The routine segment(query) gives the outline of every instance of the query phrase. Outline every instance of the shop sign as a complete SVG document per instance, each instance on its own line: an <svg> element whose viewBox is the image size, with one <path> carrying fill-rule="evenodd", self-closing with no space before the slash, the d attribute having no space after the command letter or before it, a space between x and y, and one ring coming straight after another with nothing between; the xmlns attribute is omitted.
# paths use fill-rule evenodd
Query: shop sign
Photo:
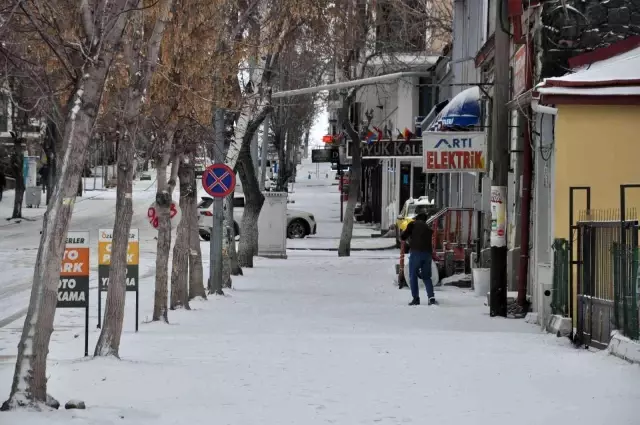
<svg viewBox="0 0 640 425"><path fill-rule="evenodd" d="M372 158L422 158L422 141L419 139L413 139L408 141L404 140L395 140L397 141L383 140L367 144L362 144L361 149L363 159ZM347 157L352 158L352 143L350 140L347 145Z"/></svg>
<svg viewBox="0 0 640 425"><path fill-rule="evenodd" d="M423 137L424 165L423 168L425 172L432 173L467 172L486 172L487 142L485 132L424 132Z"/></svg>

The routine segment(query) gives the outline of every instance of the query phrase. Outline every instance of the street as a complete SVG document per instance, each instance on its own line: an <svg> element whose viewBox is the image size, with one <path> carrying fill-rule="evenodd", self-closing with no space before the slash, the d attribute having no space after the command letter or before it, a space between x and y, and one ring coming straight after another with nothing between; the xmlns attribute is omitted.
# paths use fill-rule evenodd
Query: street
<svg viewBox="0 0 640 425"><path fill-rule="evenodd" d="M224 296L191 303L193 311L171 311L170 324L142 323L138 334L133 331L133 295L128 295L120 359L82 359L84 310L58 309L49 355L49 392L62 402L77 398L86 402L88 410L64 411L42 415L25 412L2 414L2 423L34 425L73 423L94 424L198 424L313 423L375 423L504 424L575 423L599 425L614 420L618 425L637 423L636 401L640 398L640 369L617 358L572 347L567 339L560 339L522 321L490 318L482 300L471 291L446 286L435 292L442 305L408 308L409 292L393 286L393 269L398 250L356 251L348 258L340 258L332 251L288 250L288 260L257 259L255 269L245 269L243 277L234 277L234 288ZM27 307L15 300L28 301L28 264L36 255L38 221L0 228L6 270L21 270L20 280L1 279L3 311ZM330 178L309 179L301 172L295 187L296 208L314 212L319 224L318 240L336 239L339 228L337 191ZM135 224L141 228L141 321L148 322L153 304L153 234L143 215L153 190L135 192L136 207ZM7 397L23 320L15 320L0 328L0 397ZM108 207L113 192L105 192L101 197L78 204L72 229L95 229L110 225L114 211ZM97 313L94 295L91 299L90 352L95 345ZM208 243L202 243L207 274L208 270ZM313 248L313 238L303 241ZM19 228L29 234L21 238Z"/></svg>

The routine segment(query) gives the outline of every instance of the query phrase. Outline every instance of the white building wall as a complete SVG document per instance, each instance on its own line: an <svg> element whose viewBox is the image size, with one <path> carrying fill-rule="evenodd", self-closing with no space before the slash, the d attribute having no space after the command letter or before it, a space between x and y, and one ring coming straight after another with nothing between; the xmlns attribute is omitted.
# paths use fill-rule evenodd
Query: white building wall
<svg viewBox="0 0 640 425"><path fill-rule="evenodd" d="M488 0L455 0L454 7L453 40L452 50L453 84L450 92L452 97L477 83L481 82L481 71L475 67L474 57L486 41L486 35ZM453 174L449 176L449 192L450 206L459 207L474 207L478 185L478 175L468 173L461 176ZM488 203L485 210L489 209Z"/></svg>
<svg viewBox="0 0 640 425"><path fill-rule="evenodd" d="M533 196L533 214L531 238L532 242L532 247L530 255L530 279L529 284L533 311L538 312L539 323L543 324L550 313L548 306L550 301L549 297L544 295L544 291L552 284L554 219L554 188L555 158L553 150L554 137L553 133L554 123L554 116L546 114L535 114L533 120L535 130L533 135L534 153Z"/></svg>

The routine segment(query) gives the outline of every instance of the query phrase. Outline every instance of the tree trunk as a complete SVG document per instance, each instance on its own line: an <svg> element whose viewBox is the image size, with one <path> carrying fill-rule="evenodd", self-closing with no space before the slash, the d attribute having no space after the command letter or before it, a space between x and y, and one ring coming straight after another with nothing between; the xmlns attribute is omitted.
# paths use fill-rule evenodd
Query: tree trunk
<svg viewBox="0 0 640 425"><path fill-rule="evenodd" d="M238 259L236 247L236 233L235 222L233 212L233 194L225 199L226 206L225 211L227 220L230 224L229 232L230 232L229 256L230 266L230 274L234 276L243 275L242 270L239 264Z"/></svg>
<svg viewBox="0 0 640 425"><path fill-rule="evenodd" d="M158 162L157 175L156 210L158 218L158 233L156 263L156 272L154 302L154 307L152 319L154 321L162 320L168 323L168 268L171 240L170 208L172 201L172 193L175 182L177 171L177 157L173 157L170 177L167 182L166 170L169 162L169 154L165 153ZM173 137L164 142L171 146Z"/></svg>
<svg viewBox="0 0 640 425"><path fill-rule="evenodd" d="M50 119L47 122L46 134L44 144L44 149L46 156L46 162L48 171L46 176L42 176L46 179L42 184L46 189L46 204L49 205L52 192L55 185L56 169L56 155L57 147L60 143L59 139L60 139L57 125Z"/></svg>
<svg viewBox="0 0 640 425"><path fill-rule="evenodd" d="M25 186L23 168L24 157L22 143L22 139L18 138L13 138L14 150L11 161L12 169L12 173L15 178L15 192L14 205L11 219L17 219L22 218L22 208L25 190Z"/></svg>
<svg viewBox="0 0 640 425"><path fill-rule="evenodd" d="M111 255L111 264L109 270L109 283L104 313L104 319L101 332L95 349L94 356L114 356L119 358L119 349L123 325L126 294L127 260L127 251L133 212L132 197L133 161L135 152L133 139L129 138L119 144L117 178L116 208Z"/></svg>
<svg viewBox="0 0 640 425"><path fill-rule="evenodd" d="M348 120L347 108L346 106L341 109L342 122L347 134L352 139L352 162L349 180L348 200L346 206L340 240L338 250L338 257L350 256L351 242L353 231L355 204L356 205L358 199L360 188L362 174L361 153L361 142L358 134ZM349 105L346 101L344 105Z"/></svg>
<svg viewBox="0 0 640 425"><path fill-rule="evenodd" d="M171 294L170 307L172 311L178 308L184 308L190 311L188 287L189 261L189 231L188 196L191 189L192 173L189 172L189 164L183 161L179 165L178 173L180 188L180 209L188 213L182 214L180 222L177 227L176 240L173 250L173 254L171 278Z"/></svg>
<svg viewBox="0 0 640 425"><path fill-rule="evenodd" d="M189 300L199 297L203 299L207 299L204 285L202 257L200 243L198 228L197 207L195 191L195 184L193 194L188 201L188 211L182 213L188 215L189 219L189 254Z"/></svg>
<svg viewBox="0 0 640 425"><path fill-rule="evenodd" d="M259 184L251 156L251 152L248 145L242 148L239 158L238 171L243 187L245 198L245 205L240 231L241 236L239 244L238 255L238 259L240 267L253 267L253 258L258 252L258 238L259 234L258 225L258 218L265 199L259 188Z"/></svg>
<svg viewBox="0 0 640 425"><path fill-rule="evenodd" d="M46 362L56 309L60 270L69 223L72 215L77 189L84 164L84 159L90 137L96 118L112 54L109 46L104 46L104 52L99 54L99 60L91 61L81 73L83 77L76 88L76 92L71 103L63 137L66 148L61 161L60 172L44 219L37 259L35 263L33 282L29 305L18 349L15 371L9 398L2 406L2 410L7 410L21 406L30 406L38 409L42 403L46 403L47 393L47 379ZM123 10L126 1L113 6L109 13L118 13ZM125 18L119 20L112 32L121 33Z"/></svg>
<svg viewBox="0 0 640 425"><path fill-rule="evenodd" d="M232 216L232 209L229 208L230 204L228 196L224 201L223 240L223 262L222 266L223 282L223 288L232 288L232 281L231 274L232 276L231 245L235 245L235 241L233 237L233 219L229 217L230 213Z"/></svg>

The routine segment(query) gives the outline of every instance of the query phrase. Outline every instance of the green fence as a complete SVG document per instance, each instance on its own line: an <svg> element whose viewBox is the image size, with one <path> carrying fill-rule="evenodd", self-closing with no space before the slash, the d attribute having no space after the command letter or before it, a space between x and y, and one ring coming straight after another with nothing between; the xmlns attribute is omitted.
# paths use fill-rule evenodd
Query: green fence
<svg viewBox="0 0 640 425"><path fill-rule="evenodd" d="M552 246L554 253L553 273L552 298L551 305L552 313L558 315L567 316L570 314L569 309L569 249L569 245L567 239L555 239Z"/></svg>
<svg viewBox="0 0 640 425"><path fill-rule="evenodd" d="M640 283L638 279L638 268L639 264L638 259L639 251L637 246L629 246L623 247L618 243L613 245L612 250L614 265L614 321L615 328L619 330L626 336L632 339L636 340L640 339L639 308L638 286Z"/></svg>

